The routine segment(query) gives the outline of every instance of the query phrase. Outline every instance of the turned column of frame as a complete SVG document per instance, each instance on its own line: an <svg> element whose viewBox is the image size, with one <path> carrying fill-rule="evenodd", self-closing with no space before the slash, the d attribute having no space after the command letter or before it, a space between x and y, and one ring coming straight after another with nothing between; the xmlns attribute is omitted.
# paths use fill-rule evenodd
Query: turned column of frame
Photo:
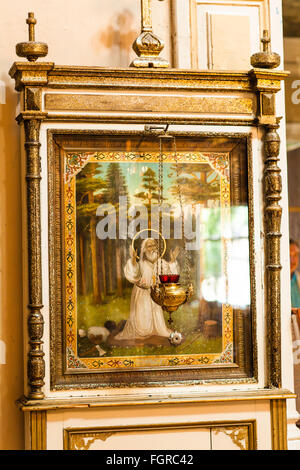
<svg viewBox="0 0 300 470"><path fill-rule="evenodd" d="M28 373L28 384L30 389L28 397L31 399L40 399L44 397L42 390L44 384L45 370L44 353L42 349L43 340L44 320L41 312L42 306L42 285L41 262L41 232L40 209L40 190L41 170L40 155L39 151L40 147L39 137L41 120L43 119L43 115L39 114L24 113L22 117L24 122L26 159L27 209L28 263L29 291L28 289L29 304L28 329L29 341L28 364L27 375Z"/></svg>
<svg viewBox="0 0 300 470"><path fill-rule="evenodd" d="M269 367L269 387L281 388L281 325L280 316L281 310L280 305L281 299L280 290L281 286L280 279L281 266L280 261L280 242L281 236L280 229L281 225L282 209L279 203L281 196L282 185L281 178L281 171L277 163L279 159L280 143L280 138L277 132L278 126L278 119L276 124L269 124L265 126L266 132L264 146L265 150L264 173L265 208L264 212L265 218L265 257L266 277L267 325L268 345Z"/></svg>
<svg viewBox="0 0 300 470"><path fill-rule="evenodd" d="M27 369L29 391L28 398L37 400L45 397L42 388L44 384L45 368L44 353L42 349L44 324L44 320L41 311L43 307L42 302L41 246L40 188L41 172L41 166L39 150L40 146L39 138L41 122L47 114L42 112L42 87L48 83L48 72L53 69L54 64L49 62L35 63L38 58L47 56L48 44L35 41L35 28L36 20L33 12L29 12L26 22L29 29L29 41L16 44L16 54L21 57L26 57L29 62L14 63L9 72L10 76L15 79L15 89L23 92L21 103L23 103L23 110L17 119L19 123L23 123L25 135L27 200L27 231L28 253L28 294L29 302L28 329L29 345Z"/></svg>
<svg viewBox="0 0 300 470"><path fill-rule="evenodd" d="M281 388L281 297L280 293L281 287L280 241L281 237L280 229L281 225L282 209L279 203L282 189L281 171L278 165L280 146L280 138L277 132L280 119L276 117L275 95L280 89L280 73L282 78L289 73L275 70L280 64L281 60L279 54L271 51L270 32L264 29L262 40L263 50L251 56L251 64L254 68L251 72L258 95L258 121L265 129L264 149L265 153L264 166L264 188L265 206L264 211L265 233L265 266L266 286L267 342L268 364L268 387Z"/></svg>

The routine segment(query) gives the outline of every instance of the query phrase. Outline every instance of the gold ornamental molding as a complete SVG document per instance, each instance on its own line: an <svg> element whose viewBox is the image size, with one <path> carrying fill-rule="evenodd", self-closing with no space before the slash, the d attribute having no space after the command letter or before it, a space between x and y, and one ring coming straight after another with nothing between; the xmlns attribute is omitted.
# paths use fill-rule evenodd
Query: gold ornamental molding
<svg viewBox="0 0 300 470"><path fill-rule="evenodd" d="M26 86L35 86L42 87L48 85L48 78L49 72L54 68L54 63L49 62L35 63L35 64L23 62L15 62L11 68L9 74L15 81L15 87L16 91L23 91Z"/></svg>
<svg viewBox="0 0 300 470"><path fill-rule="evenodd" d="M17 91L21 91L27 86L41 86L50 89L78 88L83 89L101 89L140 90L144 89L151 90L155 89L176 90L200 90L249 91L256 92L261 91L276 92L280 90L281 81L290 74L285 71L273 71L261 69L253 69L247 72L202 70L203 71L171 69L148 69L128 68L121 69L94 67L70 66L60 66L50 62L15 62L8 73L15 81L15 87Z"/></svg>
<svg viewBox="0 0 300 470"><path fill-rule="evenodd" d="M145 113L158 113L162 114L166 113L173 114L178 113L199 114L241 114L252 115L255 111L255 104L253 98L224 96L196 96L192 94L186 94L183 96L174 96L158 94L140 94L139 95L123 93L121 101L118 95L109 93L97 94L81 94L45 93L45 111L69 111L76 112L80 111L99 112L119 112L136 113L140 112Z"/></svg>
<svg viewBox="0 0 300 470"><path fill-rule="evenodd" d="M131 434L133 437L139 433L146 432L163 432L178 431L182 432L191 430L198 431L205 429L212 435L212 451L214 447L213 436L223 432L230 437L235 446L242 450L256 450L257 446L256 429L256 420L242 421L217 422L211 421L207 422L187 423L176 423L172 424L166 423L154 425L136 425L123 427L101 428L68 428L64 429L64 450L86 450L90 449L91 445L98 440L104 442L112 436L119 434Z"/></svg>
<svg viewBox="0 0 300 470"><path fill-rule="evenodd" d="M254 450L252 442L249 445L249 427L246 425L237 425L235 426L228 426L212 428L213 434L218 435L219 433L223 433L230 438L233 444L241 450Z"/></svg>
<svg viewBox="0 0 300 470"><path fill-rule="evenodd" d="M131 434L133 438L140 433L151 432L164 432L179 431L183 433L190 430L197 431L206 430L210 433L211 439L211 450L214 450L214 436L220 433L224 433L230 437L234 446L242 450L256 450L257 446L256 425L256 420L247 420L243 421L213 421L201 422L179 423L147 424L112 427L86 428L64 428L64 450L89 450L92 444L98 441L104 442L108 439L118 434L125 435Z"/></svg>
<svg viewBox="0 0 300 470"><path fill-rule="evenodd" d="M16 405L23 411L36 411L78 409L84 409L108 407L133 406L142 405L170 405L194 403L208 404L217 403L233 403L249 401L265 401L294 399L297 395L285 389L260 389L251 391L234 391L211 394L196 393L190 394L176 393L170 394L170 392L153 394L141 393L140 396L131 394L114 396L94 397L96 396L66 398L34 400L24 396L17 400Z"/></svg>

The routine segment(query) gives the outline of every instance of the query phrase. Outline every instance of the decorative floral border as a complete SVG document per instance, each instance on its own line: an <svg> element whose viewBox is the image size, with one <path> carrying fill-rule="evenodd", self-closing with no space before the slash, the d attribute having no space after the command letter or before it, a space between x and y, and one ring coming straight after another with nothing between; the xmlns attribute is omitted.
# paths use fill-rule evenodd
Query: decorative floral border
<svg viewBox="0 0 300 470"><path fill-rule="evenodd" d="M107 161L122 161L126 162L130 161L157 162L159 161L159 154L152 152L145 153L123 152L89 152L79 153L72 152L66 154L65 169L65 181L70 182L73 177L77 175L88 162ZM180 158L184 157L186 161L198 163L205 162L209 163L216 172L221 176L229 180L229 170L228 153L211 153L195 152L191 153L185 152L177 152L177 154ZM175 162L174 152L163 152L163 161L167 163L170 162Z"/></svg>
<svg viewBox="0 0 300 470"><path fill-rule="evenodd" d="M80 153L67 153L65 165L64 204L65 248L65 322L66 360L68 369L111 370L135 368L172 367L180 366L191 367L222 363L233 364L233 309L231 305L223 304L222 311L222 353L210 354L147 356L78 358L77 351L76 265L76 175L88 162L107 161L148 161L155 162L159 160L159 153L138 154L130 152L88 152ZM195 153L179 152L177 154L181 162L209 163L220 175L221 197L221 219L222 233L230 218L230 193L229 170L229 154L193 152ZM226 239L222 237L223 253L222 265L224 273L226 273L227 258ZM174 153L164 153L164 162L175 162Z"/></svg>

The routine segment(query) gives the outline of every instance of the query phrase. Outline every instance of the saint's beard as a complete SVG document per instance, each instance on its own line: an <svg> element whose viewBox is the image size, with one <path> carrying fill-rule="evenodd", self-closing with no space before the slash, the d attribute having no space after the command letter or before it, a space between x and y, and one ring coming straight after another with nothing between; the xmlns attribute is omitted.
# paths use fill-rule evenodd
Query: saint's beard
<svg viewBox="0 0 300 470"><path fill-rule="evenodd" d="M144 257L144 258L154 264L158 259L158 252L155 250L150 252L146 251L145 250Z"/></svg>

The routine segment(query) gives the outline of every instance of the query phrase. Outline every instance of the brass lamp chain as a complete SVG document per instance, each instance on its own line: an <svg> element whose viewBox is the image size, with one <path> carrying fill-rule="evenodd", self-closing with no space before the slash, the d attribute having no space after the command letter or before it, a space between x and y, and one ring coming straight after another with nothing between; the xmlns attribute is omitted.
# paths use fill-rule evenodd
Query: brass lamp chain
<svg viewBox="0 0 300 470"><path fill-rule="evenodd" d="M159 180L159 201L158 199L159 206L159 210L158 214L159 220L159 232L162 233L162 212L163 190L163 165L162 144L162 139L160 136L159 140L160 144L159 166L159 176L158 174ZM158 265L159 263L157 263L157 282L159 282L159 270ZM162 274L162 257L160 257L160 270L160 274ZM161 240L159 237L159 253L161 253Z"/></svg>
<svg viewBox="0 0 300 470"><path fill-rule="evenodd" d="M177 190L180 208L181 214L182 235L183 239L183 245L185 254L184 263L184 272L187 279L187 283L191 284L190 254L187 248L187 243L185 235L184 213L182 192L181 190L181 186L179 182L179 175L180 175L177 152L176 139L177 138L173 137L174 145L174 154L176 170L176 176ZM163 192L163 164L162 141L162 135L159 138L160 145L159 164L158 172L159 186L158 204L159 202L159 232L162 233L162 214ZM157 262L157 282L159 282L159 267ZM162 258L160 258L160 274L162 274ZM161 252L161 241L159 237L159 252Z"/></svg>
<svg viewBox="0 0 300 470"><path fill-rule="evenodd" d="M187 244L185 234L184 217L184 213L182 197L181 186L179 182L179 169L177 152L176 139L174 136L174 152L176 168L177 188L178 196L180 207L181 212L182 228L182 235L184 243L185 260L184 265L184 271L187 277L187 281L189 285L191 282L190 259L190 255L188 250L187 249Z"/></svg>
<svg viewBox="0 0 300 470"><path fill-rule="evenodd" d="M159 228L158 232L163 240L165 245L163 254L161 254L160 248L161 242L160 238L158 243L159 247L160 261L160 271L162 274L162 260L164 252L165 254L166 243L165 239L161 233L162 229L163 187L163 162L164 158L162 150L162 138L173 138L174 142L174 151L176 167L178 196L181 210L182 233L184 245L185 255L184 271L187 273L187 280L189 284L185 287L181 287L179 284L170 282L160 283L159 274L159 261L157 261L156 270L156 281L155 285L151 287L150 292L151 297L154 302L161 306L164 311L168 312L169 317L168 321L170 325L173 323L172 315L178 308L189 300L193 294L193 287L190 281L191 277L190 273L189 258L189 253L187 253L187 246L184 228L184 217L181 188L179 181L179 173L177 153L175 137L168 135L165 129L164 133L160 133L158 136L160 143L160 149L158 171L158 182L159 186L158 191L158 202L159 210L158 215L159 219L158 222Z"/></svg>

